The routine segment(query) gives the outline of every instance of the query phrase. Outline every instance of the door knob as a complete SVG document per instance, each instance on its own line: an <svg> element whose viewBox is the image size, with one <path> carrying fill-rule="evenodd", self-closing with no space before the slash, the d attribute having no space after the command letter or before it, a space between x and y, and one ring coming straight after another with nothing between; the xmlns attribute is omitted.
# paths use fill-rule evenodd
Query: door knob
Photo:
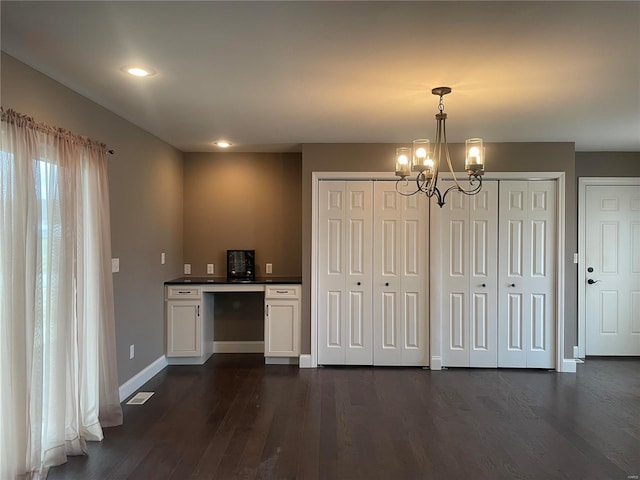
<svg viewBox="0 0 640 480"><path fill-rule="evenodd" d="M486 284L484 283L482 283L481 286L481 287L485 288L483 287L486 287Z"/></svg>
<svg viewBox="0 0 640 480"><path fill-rule="evenodd" d="M361 282L357 282L357 285L360 286L361 284Z"/></svg>
<svg viewBox="0 0 640 480"><path fill-rule="evenodd" d="M387 282L386 281L385 286L389 286L389 283Z"/></svg>
<svg viewBox="0 0 640 480"><path fill-rule="evenodd" d="M600 282L600 280L597 280L589 279L588 278L587 283L591 285L592 284L594 284Z"/></svg>
<svg viewBox="0 0 640 480"><path fill-rule="evenodd" d="M513 284L510 284L507 286L511 287L515 287L516 286L515 283L511 283Z"/></svg>

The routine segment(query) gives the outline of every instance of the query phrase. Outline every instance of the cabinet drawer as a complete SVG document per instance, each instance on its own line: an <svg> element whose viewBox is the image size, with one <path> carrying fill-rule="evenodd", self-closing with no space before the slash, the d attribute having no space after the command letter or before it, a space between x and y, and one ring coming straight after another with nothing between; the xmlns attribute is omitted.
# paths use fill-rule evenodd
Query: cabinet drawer
<svg viewBox="0 0 640 480"><path fill-rule="evenodd" d="M200 299L201 293L200 288L195 287L167 286L167 299Z"/></svg>
<svg viewBox="0 0 640 480"><path fill-rule="evenodd" d="M265 298L299 298L300 294L300 286L292 285L268 285L265 289Z"/></svg>

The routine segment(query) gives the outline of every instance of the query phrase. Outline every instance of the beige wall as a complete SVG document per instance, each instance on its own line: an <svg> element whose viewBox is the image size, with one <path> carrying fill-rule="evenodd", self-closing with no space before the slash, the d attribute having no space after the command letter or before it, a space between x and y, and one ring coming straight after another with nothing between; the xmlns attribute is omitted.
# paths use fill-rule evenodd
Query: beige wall
<svg viewBox="0 0 640 480"><path fill-rule="evenodd" d="M576 194L574 164L574 143L499 143L486 145L487 172L510 172L561 171L566 173L566 247L565 270L566 279L565 290L565 357L572 357L572 346L576 345L577 333L576 300L577 290L576 267L573 263L573 253L577 251L576 214ZM310 353L310 323L311 307L310 303L311 273L311 204L312 172L329 171L351 171L388 172L393 170L393 157L397 144L304 144L303 149L302 174L302 213L303 217L302 232L302 268L303 272L302 305L302 352ZM458 171L462 171L463 145L453 145L451 151L454 167Z"/></svg>
<svg viewBox="0 0 640 480"><path fill-rule="evenodd" d="M301 158L299 153L184 153L184 263L192 263L192 275L206 275L206 263L215 263L216 275L226 276L226 249L255 249L257 276L265 275L265 263L273 263L273 276L301 276Z"/></svg>
<svg viewBox="0 0 640 480"><path fill-rule="evenodd" d="M119 380L121 385L164 354L164 304L163 281L180 275L182 259L182 153L152 135L84 97L2 52L1 61L1 105L31 116L37 120L68 129L106 143L116 154L109 156L109 177L112 249L113 257L120 258L120 272L113 274L116 324L116 342ZM135 344L135 359L129 360L129 347ZM167 262L164 266L160 264L160 253L165 251Z"/></svg>

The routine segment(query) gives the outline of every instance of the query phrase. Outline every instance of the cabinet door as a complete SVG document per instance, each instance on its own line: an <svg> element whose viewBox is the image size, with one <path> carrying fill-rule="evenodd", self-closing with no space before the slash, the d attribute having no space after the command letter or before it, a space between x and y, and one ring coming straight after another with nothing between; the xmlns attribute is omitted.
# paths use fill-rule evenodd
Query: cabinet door
<svg viewBox="0 0 640 480"><path fill-rule="evenodd" d="M427 198L423 195L404 196L396 191L396 182L378 181L374 187L373 281L373 334L374 350L373 357L375 365L428 365L428 256L429 252L428 235L429 214Z"/></svg>
<svg viewBox="0 0 640 480"><path fill-rule="evenodd" d="M291 357L298 356L300 352L300 330L299 301L297 300L267 300L265 304L265 356L282 357Z"/></svg>
<svg viewBox="0 0 640 480"><path fill-rule="evenodd" d="M200 301L177 300L179 301L167 301L167 357L189 357L200 356L202 353L202 338L200 312L201 305Z"/></svg>
<svg viewBox="0 0 640 480"><path fill-rule="evenodd" d="M500 208L499 249L501 257L498 288L499 302L499 367L553 368L555 348L555 278L556 206L556 181L500 181Z"/></svg>

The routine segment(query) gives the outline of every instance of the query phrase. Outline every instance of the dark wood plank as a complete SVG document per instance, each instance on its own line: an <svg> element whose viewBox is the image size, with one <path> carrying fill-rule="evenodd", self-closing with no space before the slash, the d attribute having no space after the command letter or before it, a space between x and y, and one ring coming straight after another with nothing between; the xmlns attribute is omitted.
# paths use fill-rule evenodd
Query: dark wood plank
<svg viewBox="0 0 640 480"><path fill-rule="evenodd" d="M89 444L89 457L71 457L67 464L50 469L49 479L258 479L418 479L422 478L527 479L624 479L640 474L640 358L590 359L574 375L543 371L459 369L436 372L414 368L323 368L305 371L292 366L265 366L261 355L216 355L204 366L169 366L142 388L157 392L144 406L124 406L125 425L105 430L105 440Z"/></svg>

